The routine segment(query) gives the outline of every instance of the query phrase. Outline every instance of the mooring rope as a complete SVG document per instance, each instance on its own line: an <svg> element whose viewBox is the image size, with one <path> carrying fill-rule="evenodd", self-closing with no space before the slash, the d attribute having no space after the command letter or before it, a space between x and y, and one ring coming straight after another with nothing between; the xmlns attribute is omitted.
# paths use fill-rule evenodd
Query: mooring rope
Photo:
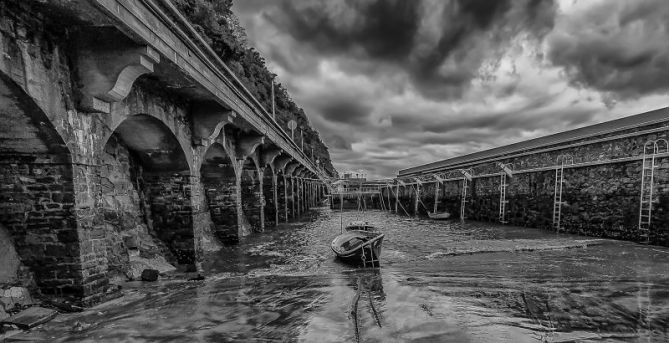
<svg viewBox="0 0 669 343"><path fill-rule="evenodd" d="M361 295L362 289L362 279L358 277L357 288L356 293L352 301L349 313L354 323L354 333L356 340L356 342L360 343L360 336L358 318L357 314L358 310L358 303Z"/></svg>
<svg viewBox="0 0 669 343"><path fill-rule="evenodd" d="M372 292L369 290L367 290L370 308L372 312L372 316L373 316L375 320L377 325L380 327L382 327L378 313L374 306Z"/></svg>

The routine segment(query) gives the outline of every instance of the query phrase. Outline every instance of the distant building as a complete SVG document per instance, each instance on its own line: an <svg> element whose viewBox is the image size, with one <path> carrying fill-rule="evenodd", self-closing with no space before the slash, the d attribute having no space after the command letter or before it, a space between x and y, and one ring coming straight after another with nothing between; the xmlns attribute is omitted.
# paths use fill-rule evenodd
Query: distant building
<svg viewBox="0 0 669 343"><path fill-rule="evenodd" d="M344 180L366 181L367 173L363 170L359 170L355 171L347 171L343 172L342 177Z"/></svg>

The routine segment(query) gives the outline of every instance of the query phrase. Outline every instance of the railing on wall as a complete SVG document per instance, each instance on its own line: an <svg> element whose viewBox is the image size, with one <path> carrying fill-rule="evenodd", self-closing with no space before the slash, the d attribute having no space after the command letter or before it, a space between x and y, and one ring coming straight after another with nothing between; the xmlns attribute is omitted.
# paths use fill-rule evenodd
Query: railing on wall
<svg viewBox="0 0 669 343"><path fill-rule="evenodd" d="M245 119L254 126L265 125L264 133L261 127L255 127L264 134L268 134L266 128L269 127L278 139L277 145L291 154L296 160L316 174L324 182L331 180L328 174L309 158L290 137L287 133L219 57L174 5L168 0L142 0L134 2L116 2L97 0L90 0L94 5L100 8L123 24L122 31L129 31L160 51L170 50L174 53L166 57L188 72L197 72L192 66L186 67L183 61L189 59L198 59L235 95L236 99L224 99L237 106L242 103L250 109L249 113L244 113ZM166 39L156 32L155 22L167 26L178 40ZM223 99L221 92L214 84L212 80L202 85L218 98ZM131 23L142 23L142 30L138 29ZM155 16L156 21L145 18L151 15ZM178 52L178 47L187 50Z"/></svg>

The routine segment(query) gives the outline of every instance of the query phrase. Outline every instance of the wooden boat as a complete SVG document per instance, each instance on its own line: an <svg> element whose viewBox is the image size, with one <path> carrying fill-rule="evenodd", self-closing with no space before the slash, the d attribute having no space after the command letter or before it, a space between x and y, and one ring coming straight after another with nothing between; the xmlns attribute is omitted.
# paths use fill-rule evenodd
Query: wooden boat
<svg viewBox="0 0 669 343"><path fill-rule="evenodd" d="M367 223L359 222L355 222L345 228L346 232L335 237L331 244L331 248L338 258L344 262L355 265L361 265L364 267L378 267L380 259L381 247L383 241L384 235L375 228Z"/></svg>
<svg viewBox="0 0 669 343"><path fill-rule="evenodd" d="M373 226L367 222L361 221L352 221L354 222L350 222L348 226L343 230L348 231L352 231L356 230L361 231L378 231L377 228Z"/></svg>
<svg viewBox="0 0 669 343"><path fill-rule="evenodd" d="M451 215L449 212L444 212L440 213L430 212L428 210L428 217L431 219L440 220L449 219Z"/></svg>

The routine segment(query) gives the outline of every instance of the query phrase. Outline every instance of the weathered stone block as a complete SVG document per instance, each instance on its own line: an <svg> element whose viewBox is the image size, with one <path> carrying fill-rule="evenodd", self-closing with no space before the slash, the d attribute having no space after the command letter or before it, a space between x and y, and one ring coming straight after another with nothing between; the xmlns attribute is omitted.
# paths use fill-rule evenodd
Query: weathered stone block
<svg viewBox="0 0 669 343"><path fill-rule="evenodd" d="M144 269L142 272L141 276L141 280L144 281L157 281L157 280L159 276L159 271L155 269Z"/></svg>

